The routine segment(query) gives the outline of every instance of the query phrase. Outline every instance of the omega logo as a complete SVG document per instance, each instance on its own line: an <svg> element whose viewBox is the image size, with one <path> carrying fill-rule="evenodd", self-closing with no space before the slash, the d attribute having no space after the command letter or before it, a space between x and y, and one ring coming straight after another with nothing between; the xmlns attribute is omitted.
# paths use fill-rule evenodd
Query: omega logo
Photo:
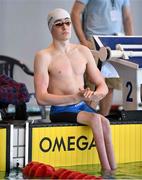
<svg viewBox="0 0 142 180"><path fill-rule="evenodd" d="M59 137L61 138L56 137L54 138L56 139L52 140L48 137L46 137L42 138L39 144L39 146L41 150L41 151L46 152L53 151L51 152L58 151L74 151L78 149L78 150L82 151L86 150L90 150L96 146L93 137L91 142L89 142L87 137L85 136L79 136L76 140L76 137L74 136L68 136L65 140L64 137Z"/></svg>

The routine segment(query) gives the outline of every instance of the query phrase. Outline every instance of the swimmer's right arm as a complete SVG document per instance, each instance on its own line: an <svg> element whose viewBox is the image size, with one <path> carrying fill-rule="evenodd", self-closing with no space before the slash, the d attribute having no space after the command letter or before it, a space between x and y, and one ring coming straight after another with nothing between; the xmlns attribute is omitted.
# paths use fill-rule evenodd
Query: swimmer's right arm
<svg viewBox="0 0 142 180"><path fill-rule="evenodd" d="M47 88L48 90L49 80L49 75L48 71L49 61L47 61L47 56L42 54L43 53L37 53L36 58L35 56L34 67L34 83L35 91L37 102L41 105L59 105L71 103L77 103L81 101L82 99L82 98L79 94L67 95L56 95L48 93Z"/></svg>

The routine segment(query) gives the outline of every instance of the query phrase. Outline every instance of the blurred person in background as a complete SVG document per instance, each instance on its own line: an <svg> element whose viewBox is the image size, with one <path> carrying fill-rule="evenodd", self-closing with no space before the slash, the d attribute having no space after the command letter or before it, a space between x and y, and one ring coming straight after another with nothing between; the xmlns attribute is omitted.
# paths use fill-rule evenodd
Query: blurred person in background
<svg viewBox="0 0 142 180"><path fill-rule="evenodd" d="M133 33L132 17L131 15L130 4L129 0L76 0L74 3L71 13L71 17L74 28L77 36L81 44L85 45L86 46L91 49L95 49L95 48L92 42L92 36L95 35L132 35ZM108 62L103 62L102 66L101 71L105 79L107 85L109 89L109 91L105 98L102 99L99 104L99 111L102 115L106 116L109 115L110 110L111 110L113 95L113 90L116 89L121 89L121 85L122 85L120 78L117 72L113 66ZM96 104L92 104L92 107L96 108ZM95 87L92 85L89 87L93 88ZM90 84L87 79L86 82Z"/></svg>

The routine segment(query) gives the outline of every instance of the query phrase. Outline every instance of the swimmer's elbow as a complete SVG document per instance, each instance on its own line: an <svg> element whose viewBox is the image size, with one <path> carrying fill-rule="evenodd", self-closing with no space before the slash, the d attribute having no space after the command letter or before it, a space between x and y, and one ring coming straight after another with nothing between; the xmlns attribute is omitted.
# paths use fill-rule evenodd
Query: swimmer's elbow
<svg viewBox="0 0 142 180"><path fill-rule="evenodd" d="M47 101L45 104L45 101L39 98L36 98L38 105L44 106L48 105Z"/></svg>
<svg viewBox="0 0 142 180"><path fill-rule="evenodd" d="M107 86L106 84L103 92L103 96L105 97L108 93L109 91Z"/></svg>
<svg viewBox="0 0 142 180"><path fill-rule="evenodd" d="M47 106L50 105L48 101L46 99L44 95L37 95L36 93L36 100L38 104L39 105L43 106Z"/></svg>
<svg viewBox="0 0 142 180"><path fill-rule="evenodd" d="M107 86L106 84L106 90L105 94L107 95L109 91L108 87Z"/></svg>
<svg viewBox="0 0 142 180"><path fill-rule="evenodd" d="M39 105L43 106L48 105L48 104L41 100L42 99L36 98L38 105Z"/></svg>
<svg viewBox="0 0 142 180"><path fill-rule="evenodd" d="M107 86L108 85L104 84L101 89L100 93L102 98L103 98L107 95L109 91Z"/></svg>

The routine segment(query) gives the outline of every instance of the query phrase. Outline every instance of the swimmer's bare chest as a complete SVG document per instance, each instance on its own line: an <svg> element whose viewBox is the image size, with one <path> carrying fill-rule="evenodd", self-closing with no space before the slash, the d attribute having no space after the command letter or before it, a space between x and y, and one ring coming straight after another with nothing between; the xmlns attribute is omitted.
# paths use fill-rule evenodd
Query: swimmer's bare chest
<svg viewBox="0 0 142 180"><path fill-rule="evenodd" d="M84 85L84 81L83 76L86 68L86 64L85 60L81 57L78 57L78 59L74 59L73 60L74 56L62 56L60 57L59 57L50 64L49 69L49 87L50 91L54 92L61 91L64 93L66 92L68 94L76 92L80 88Z"/></svg>

